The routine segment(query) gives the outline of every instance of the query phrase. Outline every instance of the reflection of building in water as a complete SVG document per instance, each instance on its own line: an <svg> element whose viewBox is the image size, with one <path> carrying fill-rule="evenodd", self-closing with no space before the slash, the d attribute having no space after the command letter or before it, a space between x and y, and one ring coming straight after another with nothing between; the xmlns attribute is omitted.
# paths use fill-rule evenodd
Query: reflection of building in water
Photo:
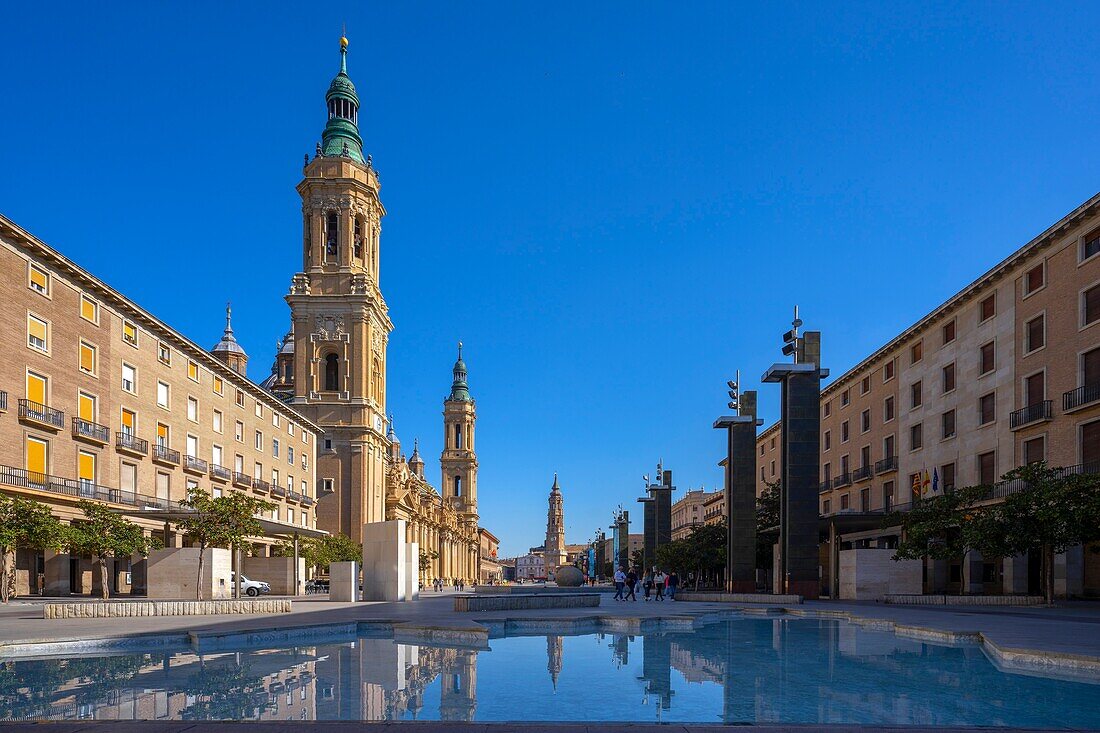
<svg viewBox="0 0 1100 733"><path fill-rule="evenodd" d="M440 719L447 721L473 721L476 707L476 665L477 651L458 649L460 650L448 650L449 654L444 667L441 688Z"/></svg>
<svg viewBox="0 0 1100 733"><path fill-rule="evenodd" d="M616 664L616 668L621 668L627 665L629 660L629 643L634 640L632 636L621 634L613 634L611 637L611 642L609 646L612 651L612 658ZM602 641L606 635L600 633L597 638Z"/></svg>
<svg viewBox="0 0 1100 733"><path fill-rule="evenodd" d="M563 666L563 636L551 636L547 635L547 669L551 678L553 687L556 692L557 686L557 682Z"/></svg>
<svg viewBox="0 0 1100 733"><path fill-rule="evenodd" d="M668 710L671 706L671 695L672 697L670 666L672 640L667 634L651 634L643 637L643 664L642 679L645 680L647 694L659 696L661 710Z"/></svg>

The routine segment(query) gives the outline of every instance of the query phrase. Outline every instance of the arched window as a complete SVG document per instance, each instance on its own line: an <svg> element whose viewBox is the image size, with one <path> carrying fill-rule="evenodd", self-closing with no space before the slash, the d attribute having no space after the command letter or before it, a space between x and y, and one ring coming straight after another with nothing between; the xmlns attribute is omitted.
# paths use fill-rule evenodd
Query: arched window
<svg viewBox="0 0 1100 733"><path fill-rule="evenodd" d="M463 445L462 436L461 426L457 424L454 427L454 437L455 443L454 447L457 449L462 449Z"/></svg>
<svg viewBox="0 0 1100 733"><path fill-rule="evenodd" d="M338 255L338 223L336 211L328 211L326 217L326 260L335 260Z"/></svg>
<svg viewBox="0 0 1100 733"><path fill-rule="evenodd" d="M289 360L287 360L284 365L284 382L289 383L293 381L293 363Z"/></svg>
<svg viewBox="0 0 1100 733"><path fill-rule="evenodd" d="M337 354L330 354L326 357L325 364L325 391L339 391L339 366Z"/></svg>
<svg viewBox="0 0 1100 733"><path fill-rule="evenodd" d="M461 476L455 476L454 481L454 496L458 497L462 496L462 480Z"/></svg>
<svg viewBox="0 0 1100 733"><path fill-rule="evenodd" d="M353 239L354 249L354 257L358 259L362 259L363 239L362 226L360 217L356 217L354 221L354 235Z"/></svg>

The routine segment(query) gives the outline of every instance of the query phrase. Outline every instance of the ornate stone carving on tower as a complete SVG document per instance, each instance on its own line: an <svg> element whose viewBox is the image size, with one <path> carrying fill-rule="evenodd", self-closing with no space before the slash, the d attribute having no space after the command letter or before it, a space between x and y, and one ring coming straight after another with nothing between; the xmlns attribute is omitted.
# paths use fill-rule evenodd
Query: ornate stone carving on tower
<svg viewBox="0 0 1100 733"><path fill-rule="evenodd" d="M380 223L386 212L379 198L380 184L376 170L364 158L358 126L359 98L346 70L347 38L341 38L341 66L326 95L328 118L316 156L304 166L304 179L296 186L302 200L303 230L303 271L294 275L287 301L291 308L292 328L282 344L289 347L281 359L292 363L292 379L282 372L277 375L278 386L301 413L326 430L318 447L318 476L333 480L334 493L317 503L317 527L359 538L364 523L385 521L385 479L388 442L386 438L386 347L392 326L379 286Z"/></svg>
<svg viewBox="0 0 1100 733"><path fill-rule="evenodd" d="M467 382L467 369L462 357L462 342L458 343L458 358L453 369L453 381L450 394L444 401L444 448L440 456L441 472L441 492L446 503L453 507L464 520L476 524L478 518L477 495L477 477L478 465L475 448L476 405L469 392Z"/></svg>
<svg viewBox="0 0 1100 733"><path fill-rule="evenodd" d="M548 579L552 579L558 567L567 563L567 555L565 545L563 499L558 482L557 474L555 472L553 485L550 492L546 536L544 547L544 562Z"/></svg>

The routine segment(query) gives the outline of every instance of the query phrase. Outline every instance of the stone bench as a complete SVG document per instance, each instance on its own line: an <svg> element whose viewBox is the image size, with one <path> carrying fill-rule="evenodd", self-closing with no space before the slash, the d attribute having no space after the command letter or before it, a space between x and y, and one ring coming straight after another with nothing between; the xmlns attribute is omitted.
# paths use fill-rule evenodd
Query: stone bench
<svg viewBox="0 0 1100 733"><path fill-rule="evenodd" d="M596 607L600 605L601 593L553 593L551 594L523 594L460 596L454 597L454 611L459 612L512 610L529 610L563 608Z"/></svg>
<svg viewBox="0 0 1100 733"><path fill-rule="evenodd" d="M262 614L291 613L291 599L233 599L226 600L192 601L168 601L158 600L136 601L103 601L47 603L43 607L43 619L172 616Z"/></svg>
<svg viewBox="0 0 1100 733"><path fill-rule="evenodd" d="M996 596L982 595L955 595L933 594L924 595L906 594L885 594L884 603L895 605L936 605L959 606L1028 606L1045 604L1045 599L1041 596L1009 595Z"/></svg>

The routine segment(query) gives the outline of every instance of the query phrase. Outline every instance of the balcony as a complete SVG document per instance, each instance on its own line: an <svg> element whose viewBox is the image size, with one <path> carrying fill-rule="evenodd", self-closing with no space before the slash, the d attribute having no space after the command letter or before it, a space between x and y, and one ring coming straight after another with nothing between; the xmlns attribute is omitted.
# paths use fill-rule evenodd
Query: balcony
<svg viewBox="0 0 1100 733"><path fill-rule="evenodd" d="M190 455L183 456L183 471L199 475L204 475L208 473L209 467L207 461Z"/></svg>
<svg viewBox="0 0 1100 733"><path fill-rule="evenodd" d="M222 466L213 463L210 467L210 478L217 481L226 482L230 480L232 476L232 472L228 469Z"/></svg>
<svg viewBox="0 0 1100 733"><path fill-rule="evenodd" d="M23 469L0 465L0 485L47 492L77 499L87 499L146 508L177 509L179 504L166 500L95 484L90 481L52 476Z"/></svg>
<svg viewBox="0 0 1100 733"><path fill-rule="evenodd" d="M315 499L307 495L302 495L301 497L300 504L304 507L312 507L315 503Z"/></svg>
<svg viewBox="0 0 1100 733"><path fill-rule="evenodd" d="M848 472L844 472L836 477L833 481L833 488L836 488L850 485L852 482L852 475Z"/></svg>
<svg viewBox="0 0 1100 733"><path fill-rule="evenodd" d="M133 433L123 432L116 432L116 439L115 443L117 451L140 457L147 456L149 447L147 441L136 437Z"/></svg>
<svg viewBox="0 0 1100 733"><path fill-rule="evenodd" d="M176 466L180 465L180 456L179 452L162 445L153 445L152 460L163 465Z"/></svg>
<svg viewBox="0 0 1100 733"><path fill-rule="evenodd" d="M298 503L300 503L302 499L302 495L294 491L287 491L287 494L286 494L288 501Z"/></svg>
<svg viewBox="0 0 1100 733"><path fill-rule="evenodd" d="M244 473L234 471L232 475L232 482L234 486L247 489L252 487L253 482L252 477Z"/></svg>
<svg viewBox="0 0 1100 733"><path fill-rule="evenodd" d="M819 493L824 493L828 492L831 488L832 484L831 480L827 478L819 484Z"/></svg>
<svg viewBox="0 0 1100 733"><path fill-rule="evenodd" d="M870 464L856 469L852 473L852 477L853 481L857 482L871 479L873 477L873 473Z"/></svg>
<svg viewBox="0 0 1100 733"><path fill-rule="evenodd" d="M898 460L897 456L889 456L876 462L874 466L874 472L877 474L898 471Z"/></svg>
<svg viewBox="0 0 1100 733"><path fill-rule="evenodd" d="M77 417L72 418L72 438L103 446L107 445L110 439L110 432L108 427L100 424Z"/></svg>
<svg viewBox="0 0 1100 733"><path fill-rule="evenodd" d="M252 481L252 489L258 493L266 494L271 491L271 485L267 482L261 479L254 479Z"/></svg>
<svg viewBox="0 0 1100 733"><path fill-rule="evenodd" d="M270 489L270 494L274 497L282 498L287 496L286 489L280 486L276 485L272 485Z"/></svg>
<svg viewBox="0 0 1100 733"><path fill-rule="evenodd" d="M1014 411L1010 413L1010 429L1014 430L1043 421L1047 421L1052 419L1052 400L1045 400Z"/></svg>
<svg viewBox="0 0 1100 733"><path fill-rule="evenodd" d="M19 399L18 404L18 419L54 431L64 429L64 413L60 411L26 399Z"/></svg>
<svg viewBox="0 0 1100 733"><path fill-rule="evenodd" d="M1086 407L1100 400L1100 384L1092 384L1079 387L1063 394L1063 411L1069 412Z"/></svg>

